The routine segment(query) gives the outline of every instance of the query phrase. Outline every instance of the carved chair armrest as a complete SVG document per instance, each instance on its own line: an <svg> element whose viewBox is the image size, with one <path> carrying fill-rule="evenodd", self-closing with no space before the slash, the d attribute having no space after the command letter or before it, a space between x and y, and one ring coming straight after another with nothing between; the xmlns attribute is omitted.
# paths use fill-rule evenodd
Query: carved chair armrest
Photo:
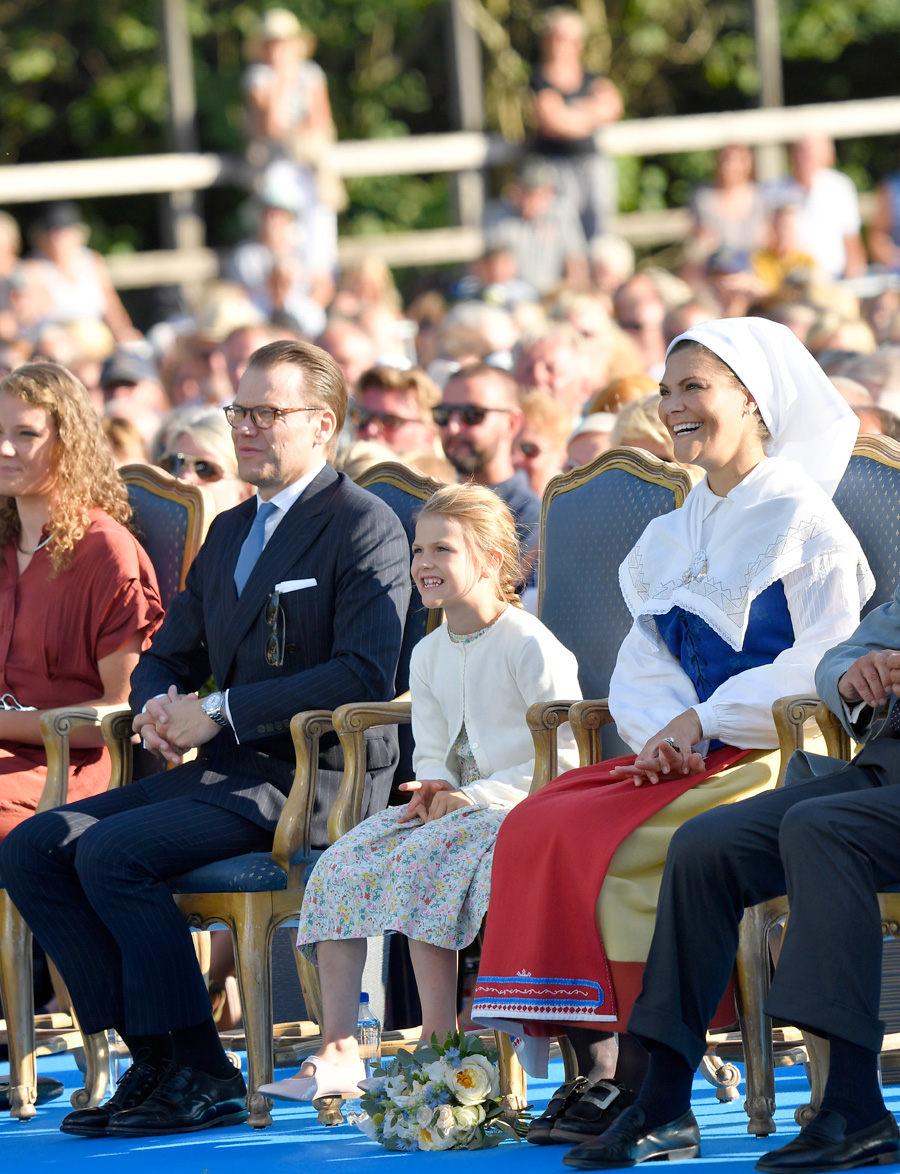
<svg viewBox="0 0 900 1174"><path fill-rule="evenodd" d="M364 792L366 766L365 731L376 726L390 724L408 724L411 720L411 703L405 700L395 700L389 702L341 705L334 712L334 727L340 740L344 755L344 772L338 792L328 817L328 837L331 844L360 822Z"/></svg>
<svg viewBox="0 0 900 1174"><path fill-rule="evenodd" d="M63 805L67 802L70 761L70 734L77 728L100 726L102 716L111 711L113 707L62 707L45 711L40 718L41 732L47 759L47 775L41 798L36 809L38 813Z"/></svg>
<svg viewBox="0 0 900 1174"><path fill-rule="evenodd" d="M288 888L299 887L304 866L303 859L294 859L298 857L308 858L310 851L310 828L317 790L319 743L323 735L333 731L332 713L328 710L310 710L294 715L290 724L296 759L295 772L291 787L277 824L273 843L272 858L288 874Z"/></svg>
<svg viewBox="0 0 900 1174"><path fill-rule="evenodd" d="M581 766L593 765L602 760L601 732L603 727L614 723L609 707L608 699L584 700L573 704L568 714L579 753L579 761Z"/></svg>
<svg viewBox="0 0 900 1174"><path fill-rule="evenodd" d="M571 701L536 702L527 709L526 719L535 747L535 765L533 779L528 794L533 794L559 774L557 731L569 718Z"/></svg>
<svg viewBox="0 0 900 1174"><path fill-rule="evenodd" d="M824 702L820 702L814 714L817 723L825 739L828 755L835 758L848 761L852 758L853 754L852 740L834 713L828 709Z"/></svg>
<svg viewBox="0 0 900 1174"><path fill-rule="evenodd" d="M111 759L111 769L110 790L128 784L132 778L133 752L133 715L128 707L110 707L104 709L101 724L104 740Z"/></svg>
<svg viewBox="0 0 900 1174"><path fill-rule="evenodd" d="M804 725L815 713L820 703L816 696L794 695L777 699L771 707L779 742L780 758L780 767L776 787L780 787L783 783L788 762L795 750L802 749L804 744Z"/></svg>

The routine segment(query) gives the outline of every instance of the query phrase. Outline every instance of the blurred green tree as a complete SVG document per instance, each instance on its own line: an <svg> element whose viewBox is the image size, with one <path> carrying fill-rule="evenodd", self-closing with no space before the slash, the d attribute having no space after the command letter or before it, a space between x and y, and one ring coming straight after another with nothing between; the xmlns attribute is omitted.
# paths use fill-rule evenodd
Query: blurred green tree
<svg viewBox="0 0 900 1174"><path fill-rule="evenodd" d="M167 85L160 54L157 0L0 0L0 117L3 164L152 153L166 148ZM589 26L588 67L609 74L623 92L629 117L754 106L758 82L750 0L575 0ZM446 0L283 0L318 39L316 58L326 70L340 138L386 137L452 129L448 84ZM894 0L780 0L786 99L790 103L894 94L900 43L900 5ZM240 82L244 39L267 0L186 0L193 39L200 142L206 150L239 151L243 140ZM536 23L548 4L539 0L466 0L484 47L488 125L517 140L527 135L527 85L537 50ZM409 176L353 180L341 231L353 233L438 226L450 220L446 177ZM624 210L682 204L692 183L711 171L710 152L621 162L621 202ZM86 208L98 247L120 249L156 246L156 198L107 199ZM896 163L900 138L876 138L839 144L840 159L861 187L868 187ZM212 244L228 243L240 234L241 193L217 188L204 196Z"/></svg>

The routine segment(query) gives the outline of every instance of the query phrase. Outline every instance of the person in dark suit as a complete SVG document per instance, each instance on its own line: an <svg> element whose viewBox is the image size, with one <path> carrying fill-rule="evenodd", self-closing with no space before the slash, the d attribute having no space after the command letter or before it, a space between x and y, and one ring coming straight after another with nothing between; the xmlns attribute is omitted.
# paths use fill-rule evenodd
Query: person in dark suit
<svg viewBox="0 0 900 1174"><path fill-rule="evenodd" d="M692 1076L706 1048L706 1029L730 981L743 908L787 893L791 914L765 1012L830 1040L830 1066L822 1104L815 1118L788 1144L763 1156L755 1168L770 1172L832 1171L900 1160L900 1131L880 1092L877 1064L885 1025L879 1020L882 932L877 892L900 882L900 653L900 585L891 601L868 614L851 637L825 654L815 675L818 694L862 748L850 763L798 750L790 760L784 787L695 817L675 833L666 861L655 930L640 995L627 1027L650 1051L650 1068L637 1100L599 1137L570 1150L563 1162L581 1169L613 1168L694 1148L700 1139L690 1106Z"/></svg>
<svg viewBox="0 0 900 1174"><path fill-rule="evenodd" d="M175 768L124 788L30 818L4 845L1 872L12 899L64 976L83 1031L118 1030L135 1059L107 1105L68 1114L60 1128L79 1135L148 1135L191 1131L245 1120L244 1083L223 1052L187 928L172 899L166 879L217 860L271 848L274 829L295 771L289 719L301 710L391 698L410 586L408 545L401 523L385 505L333 470L325 459L344 421L348 394L339 368L326 353L308 343L274 342L255 352L226 415L232 427L240 477L258 486L258 496L217 517L157 637L131 676L134 729ZM326 820L343 765L336 745L323 741L311 842L326 844ZM382 736L368 742L368 810L385 805L396 758L396 744ZM219 690L201 700L196 692L212 674ZM197 760L182 764L183 753L197 747Z"/></svg>

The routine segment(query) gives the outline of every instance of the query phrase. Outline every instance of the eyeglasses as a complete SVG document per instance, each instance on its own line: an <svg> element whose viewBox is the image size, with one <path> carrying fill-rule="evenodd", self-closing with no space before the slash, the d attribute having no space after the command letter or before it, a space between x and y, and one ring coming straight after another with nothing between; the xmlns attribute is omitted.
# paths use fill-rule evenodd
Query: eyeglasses
<svg viewBox="0 0 900 1174"><path fill-rule="evenodd" d="M276 420L294 412L307 412L323 410L317 407L308 407L284 408L266 405L259 405L248 408L239 405L233 404L223 409L227 422L232 428L240 426L248 415L255 426L263 430L272 428Z"/></svg>
<svg viewBox="0 0 900 1174"><path fill-rule="evenodd" d="M511 415L512 409L489 407L484 407L472 404L441 404L433 408L433 417L436 424L442 428L446 426L454 414L458 416L463 425L471 427L482 423L489 412L497 412Z"/></svg>
<svg viewBox="0 0 900 1174"><path fill-rule="evenodd" d="M280 604L280 595L278 591L273 591L268 599L265 612L265 620L270 629L270 634L266 640L265 651L266 663L274 667L279 667L283 666L284 656L285 619L283 610Z"/></svg>
<svg viewBox="0 0 900 1174"><path fill-rule="evenodd" d="M175 477L180 477L185 467L192 468L199 481L206 483L214 483L224 478L224 470L212 461L180 453L165 454L159 458L158 466Z"/></svg>
<svg viewBox="0 0 900 1174"><path fill-rule="evenodd" d="M350 409L349 414L351 422L355 428L360 429L367 427L373 421L379 424L387 431L397 430L407 423L421 423L420 419L416 417L402 417L388 413L371 410L354 404Z"/></svg>

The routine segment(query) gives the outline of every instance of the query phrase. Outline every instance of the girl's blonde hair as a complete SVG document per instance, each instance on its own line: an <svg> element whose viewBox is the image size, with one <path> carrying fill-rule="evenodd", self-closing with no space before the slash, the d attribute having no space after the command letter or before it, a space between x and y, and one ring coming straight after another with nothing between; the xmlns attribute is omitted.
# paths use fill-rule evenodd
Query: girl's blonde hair
<svg viewBox="0 0 900 1174"><path fill-rule="evenodd" d="M70 562L75 547L90 527L89 509L101 508L115 520L125 525L131 516L126 490L116 471L111 450L85 388L79 380L62 366L49 361L21 366L0 381L0 393L6 393L27 404L45 408L56 427L56 482L50 511L48 552L54 570L58 571ZM18 537L21 527L14 497L0 497L0 546Z"/></svg>
<svg viewBox="0 0 900 1174"><path fill-rule="evenodd" d="M519 545L514 517L506 503L492 490L470 483L445 486L435 492L425 503L416 517L437 516L455 519L462 528L467 545L474 558L484 567L492 567L491 553L499 551L503 557L497 576L497 592L500 599L518 607L522 607L516 588L522 579Z"/></svg>

